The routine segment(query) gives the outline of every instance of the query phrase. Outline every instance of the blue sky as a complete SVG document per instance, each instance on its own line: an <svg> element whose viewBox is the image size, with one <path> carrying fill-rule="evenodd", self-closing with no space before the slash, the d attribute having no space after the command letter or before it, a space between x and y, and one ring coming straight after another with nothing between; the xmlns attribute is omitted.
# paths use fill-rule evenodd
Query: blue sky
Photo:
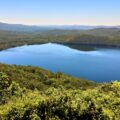
<svg viewBox="0 0 120 120"><path fill-rule="evenodd" d="M84 25L120 25L120 0L0 0L0 22L15 23L21 24L38 25Z"/></svg>

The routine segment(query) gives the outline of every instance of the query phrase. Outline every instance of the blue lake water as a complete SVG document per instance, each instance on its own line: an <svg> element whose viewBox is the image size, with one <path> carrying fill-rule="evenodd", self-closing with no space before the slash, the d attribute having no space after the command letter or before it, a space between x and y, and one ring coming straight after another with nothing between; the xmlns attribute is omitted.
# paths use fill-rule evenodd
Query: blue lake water
<svg viewBox="0 0 120 120"><path fill-rule="evenodd" d="M37 66L50 70L54 72L62 72L66 74L72 75L72 76L84 78L90 80L101 82L107 82L113 80L120 80L120 49L96 48L93 50L89 51L85 51L73 49L69 47L62 45L50 43L46 43L48 44L36 45L29 45L8 49L0 52L0 62L3 63L11 64L24 65L28 65Z"/></svg>

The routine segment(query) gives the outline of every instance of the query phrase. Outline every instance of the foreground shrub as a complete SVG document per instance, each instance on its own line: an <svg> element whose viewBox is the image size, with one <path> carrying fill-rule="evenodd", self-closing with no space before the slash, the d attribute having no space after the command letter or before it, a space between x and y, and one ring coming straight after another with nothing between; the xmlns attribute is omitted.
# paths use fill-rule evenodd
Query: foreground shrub
<svg viewBox="0 0 120 120"><path fill-rule="evenodd" d="M10 80L9 79L4 73L0 73L0 90L1 94L0 99L0 119L3 120L119 120L120 116L120 82L116 81L109 83L103 84L93 89L82 90L78 89L68 89L68 90L63 86L59 86L59 88L51 87L45 91L38 91L37 89L31 90L27 89L23 87L21 88L18 83L15 82Z"/></svg>

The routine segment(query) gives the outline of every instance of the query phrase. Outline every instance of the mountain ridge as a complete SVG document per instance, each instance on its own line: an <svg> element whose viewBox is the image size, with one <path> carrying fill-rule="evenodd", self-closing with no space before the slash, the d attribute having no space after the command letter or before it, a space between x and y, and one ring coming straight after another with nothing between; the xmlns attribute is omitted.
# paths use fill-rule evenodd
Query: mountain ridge
<svg viewBox="0 0 120 120"><path fill-rule="evenodd" d="M110 28L114 29L112 28L120 29L120 28L119 24L118 26L111 26L97 25L99 26L95 25L97 26L92 25L94 26L90 25L39 25L41 26L37 25L30 25L16 24L12 24L0 22L0 30L4 30L22 32L38 32L50 30L56 30L54 29L61 30L86 30L97 29L101 28L108 29L112 29Z"/></svg>

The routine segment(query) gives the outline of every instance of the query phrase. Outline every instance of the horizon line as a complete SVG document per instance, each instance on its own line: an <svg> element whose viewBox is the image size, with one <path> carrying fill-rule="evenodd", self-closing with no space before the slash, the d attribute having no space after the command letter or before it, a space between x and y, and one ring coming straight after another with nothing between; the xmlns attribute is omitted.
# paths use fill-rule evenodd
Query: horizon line
<svg viewBox="0 0 120 120"><path fill-rule="evenodd" d="M120 26L120 24L116 25L107 25L103 24L105 25L101 24L94 24L90 25L86 24L29 24L19 23L15 23L1 22L0 20L0 23L5 24L15 25L19 25L32 26L92 26L90 27L94 26L98 27L97 26L105 27L104 26L108 27L106 26L111 27L115 27Z"/></svg>

